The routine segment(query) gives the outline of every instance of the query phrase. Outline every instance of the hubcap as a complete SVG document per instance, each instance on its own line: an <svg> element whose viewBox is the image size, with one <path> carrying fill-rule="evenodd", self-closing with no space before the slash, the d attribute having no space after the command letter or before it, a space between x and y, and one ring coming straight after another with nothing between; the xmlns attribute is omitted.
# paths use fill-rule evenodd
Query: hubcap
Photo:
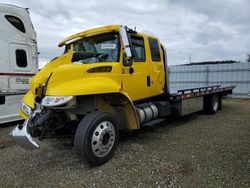
<svg viewBox="0 0 250 188"><path fill-rule="evenodd" d="M113 123L112 123L109 121L103 121L98 125L93 133L91 147L92 145L92 150L94 154L98 157L103 157L109 153L113 146L115 142L115 129Z"/></svg>

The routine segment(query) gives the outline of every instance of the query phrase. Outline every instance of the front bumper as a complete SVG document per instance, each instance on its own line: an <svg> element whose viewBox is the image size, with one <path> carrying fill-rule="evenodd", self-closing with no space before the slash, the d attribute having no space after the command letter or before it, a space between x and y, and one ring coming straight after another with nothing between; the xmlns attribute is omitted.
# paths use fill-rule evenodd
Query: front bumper
<svg viewBox="0 0 250 188"><path fill-rule="evenodd" d="M41 147L35 142L31 136L28 131L28 126L32 119L32 118L37 114L35 113L30 116L24 121L23 125L17 125L17 127L13 129L13 131L9 134L11 138L12 138L15 143L24 148L28 150L37 149Z"/></svg>

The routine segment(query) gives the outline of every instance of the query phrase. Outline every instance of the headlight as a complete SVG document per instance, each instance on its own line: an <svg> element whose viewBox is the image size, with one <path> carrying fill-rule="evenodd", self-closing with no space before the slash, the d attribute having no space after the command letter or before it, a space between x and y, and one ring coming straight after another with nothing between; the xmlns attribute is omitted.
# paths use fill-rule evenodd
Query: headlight
<svg viewBox="0 0 250 188"><path fill-rule="evenodd" d="M31 108L23 102L21 104L21 109L26 115L30 116L32 112Z"/></svg>
<svg viewBox="0 0 250 188"><path fill-rule="evenodd" d="M49 107L53 107L60 106L66 104L71 100L73 99L73 96L47 96L43 98L41 104L42 106Z"/></svg>

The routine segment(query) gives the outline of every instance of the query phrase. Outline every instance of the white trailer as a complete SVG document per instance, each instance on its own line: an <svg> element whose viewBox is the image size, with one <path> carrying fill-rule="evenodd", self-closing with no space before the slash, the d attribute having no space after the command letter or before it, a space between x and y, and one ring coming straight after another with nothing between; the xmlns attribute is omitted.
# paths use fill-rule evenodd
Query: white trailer
<svg viewBox="0 0 250 188"><path fill-rule="evenodd" d="M36 34L31 21L29 14L28 9L6 4L0 4L0 72L0 123L3 123L20 119L18 112L20 101L29 88L29 82L32 77L38 72L38 62L37 45Z"/></svg>

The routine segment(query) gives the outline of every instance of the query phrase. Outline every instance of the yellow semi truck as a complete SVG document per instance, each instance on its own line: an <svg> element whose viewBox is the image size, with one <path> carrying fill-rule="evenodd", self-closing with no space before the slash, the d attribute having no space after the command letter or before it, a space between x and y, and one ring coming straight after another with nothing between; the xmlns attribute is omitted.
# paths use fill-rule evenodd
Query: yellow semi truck
<svg viewBox="0 0 250 188"><path fill-rule="evenodd" d="M9 134L15 142L26 149L34 149L39 148L38 141L65 133L74 135L74 147L79 157L91 165L99 165L106 162L112 157L117 141L119 130L135 130L145 126L156 124L170 116L181 116L203 110L209 113L216 113L221 107L222 97L233 92L233 86L222 87L218 86L207 86L196 88L169 88L167 58L166 50L158 38L144 34L120 25L112 25L85 31L71 36L60 42L58 46L65 48L64 53L60 56L52 60L39 72L33 77L30 83L30 91L24 96L19 114L26 119L23 125L19 125Z"/></svg>

